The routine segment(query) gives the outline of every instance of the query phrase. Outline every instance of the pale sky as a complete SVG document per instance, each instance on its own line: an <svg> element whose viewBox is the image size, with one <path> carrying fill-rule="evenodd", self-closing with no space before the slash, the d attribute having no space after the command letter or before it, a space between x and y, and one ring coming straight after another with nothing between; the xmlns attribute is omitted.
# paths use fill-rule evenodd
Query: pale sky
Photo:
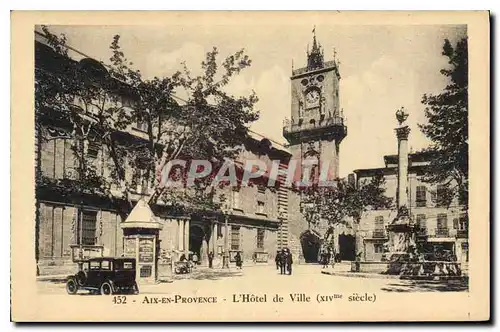
<svg viewBox="0 0 500 332"><path fill-rule="evenodd" d="M447 65L446 59L441 53L444 39L448 38L454 43L466 34L466 26L437 25L381 26L316 25L316 37L324 49L325 61L332 59L334 46L341 64L340 103L347 121L348 134L340 146L340 177L344 176L356 169L384 166L383 155L397 153L397 143L394 130L397 124L394 113L403 105L410 115L407 121L412 130L409 139L410 148L414 151L420 150L429 144L416 125L425 121L424 110L421 100L423 94L439 92L446 84L446 79L438 72ZM257 108L260 112L260 119L252 125L251 129L275 141L286 143L282 135L282 122L285 117L290 118L290 82L292 59L296 68L305 66L307 43L312 44L312 28L291 25L271 26L267 29L253 29L246 26L190 26L173 25L163 26L52 26L51 31L66 34L70 45L92 57L107 63L111 54L109 46L115 33L121 35L121 45L125 54L146 77L169 75L180 69L183 60L195 74L206 53L215 45L220 51L220 62L227 55L244 47L252 60L252 66L241 73L228 88L234 95L247 94L254 90L259 98Z"/></svg>

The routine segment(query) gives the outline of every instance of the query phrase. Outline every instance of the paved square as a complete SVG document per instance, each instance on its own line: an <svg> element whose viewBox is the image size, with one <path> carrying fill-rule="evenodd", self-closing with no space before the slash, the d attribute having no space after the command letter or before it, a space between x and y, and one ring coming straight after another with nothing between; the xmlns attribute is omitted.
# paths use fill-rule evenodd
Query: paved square
<svg viewBox="0 0 500 332"><path fill-rule="evenodd" d="M412 281L389 278L367 278L336 276L321 274L322 269L320 265L294 265L293 275L280 275L274 266L258 266L244 267L242 271L232 268L228 271L216 269L212 270L205 268L200 268L190 275L175 276L173 280L166 280L156 284L140 285L140 294L179 294L185 296L201 295L208 296L217 295L231 300L233 294L249 293L260 294L268 294L281 293L285 295L298 292L319 293L327 295L340 294L347 296L355 292L360 293L375 293L383 291L390 292L424 292L447 291L467 291L467 285L462 281L438 282ZM38 291L43 294L66 294L64 281L38 281ZM217 290L217 294L213 294L213 290ZM342 265L335 268L342 269Z"/></svg>

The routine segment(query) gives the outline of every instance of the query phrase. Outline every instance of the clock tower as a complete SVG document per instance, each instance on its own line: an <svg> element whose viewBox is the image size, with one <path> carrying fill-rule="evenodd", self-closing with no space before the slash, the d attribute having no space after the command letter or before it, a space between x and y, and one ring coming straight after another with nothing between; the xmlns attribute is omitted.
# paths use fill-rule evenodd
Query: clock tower
<svg viewBox="0 0 500 332"><path fill-rule="evenodd" d="M307 51L307 67L292 69L291 84L291 120L286 119L283 128L283 134L289 143L289 147L294 159L301 163L307 159L316 159L315 163L320 166L310 174L314 176L319 175L319 171L323 171L324 164L328 162L328 177L322 180L332 180L338 178L339 158L339 152L340 144L347 134L347 130L340 107L339 96L339 82L341 77L339 71L338 64L335 54L333 60L324 62L324 53L322 47L317 41L313 29L313 42L312 49Z"/></svg>

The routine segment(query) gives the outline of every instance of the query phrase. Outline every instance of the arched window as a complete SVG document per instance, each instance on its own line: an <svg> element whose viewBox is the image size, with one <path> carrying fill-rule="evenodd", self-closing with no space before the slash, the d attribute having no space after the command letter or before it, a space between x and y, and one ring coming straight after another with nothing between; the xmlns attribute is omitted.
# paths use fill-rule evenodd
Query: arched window
<svg viewBox="0 0 500 332"><path fill-rule="evenodd" d="M319 153L314 150L308 150L304 155L303 161L304 167L302 175L302 180L309 185L318 183L319 179ZM308 179L304 179L304 173L308 171Z"/></svg>

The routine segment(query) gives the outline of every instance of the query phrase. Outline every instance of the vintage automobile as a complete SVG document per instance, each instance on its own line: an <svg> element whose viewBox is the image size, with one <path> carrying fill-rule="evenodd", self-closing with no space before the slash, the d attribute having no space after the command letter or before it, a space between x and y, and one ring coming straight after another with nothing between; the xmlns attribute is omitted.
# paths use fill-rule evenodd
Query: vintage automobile
<svg viewBox="0 0 500 332"><path fill-rule="evenodd" d="M95 294L107 295L123 293L134 294L138 294L139 290L136 280L136 262L134 258L122 258L100 257L86 259L80 262L81 269L77 274L67 277L66 288L67 292L72 295L76 294L80 289L87 290Z"/></svg>

